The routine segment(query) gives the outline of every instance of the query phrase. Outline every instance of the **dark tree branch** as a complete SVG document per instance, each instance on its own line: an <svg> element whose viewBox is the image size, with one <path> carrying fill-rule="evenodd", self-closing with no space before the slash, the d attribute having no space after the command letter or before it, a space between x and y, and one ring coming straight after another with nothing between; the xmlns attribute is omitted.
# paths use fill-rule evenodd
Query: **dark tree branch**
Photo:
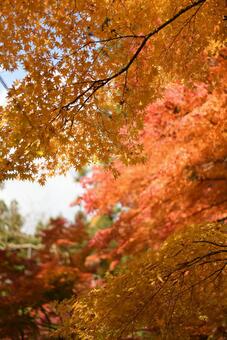
<svg viewBox="0 0 227 340"><path fill-rule="evenodd" d="M90 85L84 90L74 99L70 102L69 102L61 108L67 110L72 108L74 104L78 102L81 98L87 95L83 102L80 106L80 110L82 104L82 108L86 103L99 89L103 87L116 78L127 72L136 59L143 49L151 37L157 34L162 30L173 22L178 18L193 8L200 6L208 0L198 0L183 8L179 11L171 18L166 21L158 27L146 35L144 37L142 42L134 54L126 65L122 67L119 71L106 78L93 81L91 81ZM131 37L136 37L132 35ZM137 36L140 37L142 36Z"/></svg>
<svg viewBox="0 0 227 340"><path fill-rule="evenodd" d="M227 245L221 244L214 242L206 240L199 240L197 241L193 241L193 243L204 243L213 245L218 247L225 248L226 247L227 249Z"/></svg>
<svg viewBox="0 0 227 340"><path fill-rule="evenodd" d="M181 269L185 269L194 265L200 262L204 259L208 257L209 258L216 255L220 254L225 253L227 252L227 250L223 249L222 250L212 251L209 252L203 255L195 257L195 258L189 261L183 262L184 263L179 263L178 266Z"/></svg>

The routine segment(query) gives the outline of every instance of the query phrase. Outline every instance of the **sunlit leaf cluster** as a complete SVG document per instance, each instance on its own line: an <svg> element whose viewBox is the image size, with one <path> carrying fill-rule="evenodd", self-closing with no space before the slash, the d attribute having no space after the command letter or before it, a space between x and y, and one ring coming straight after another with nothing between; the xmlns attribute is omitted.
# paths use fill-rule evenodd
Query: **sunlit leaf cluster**
<svg viewBox="0 0 227 340"><path fill-rule="evenodd" d="M142 110L159 92L164 85L175 80L182 82L203 79L207 71L207 65L204 61L204 52L207 47L207 53L214 54L224 38L224 26L223 17L225 0L166 1L162 0L157 3L145 0L133 1L110 0L74 1L41 0L15 1L2 0L1 4L0 41L0 66L6 70L24 69L27 73L23 80L14 84L9 93L7 106L1 109L0 139L1 143L0 155L1 169L0 179L13 178L29 179L38 178L42 184L47 174L63 172L71 165L80 170L86 163L97 160L107 163L118 156L125 163L142 161L141 146L135 142L142 124L143 115ZM127 130L127 134L122 133L123 125Z"/></svg>
<svg viewBox="0 0 227 340"><path fill-rule="evenodd" d="M226 267L227 261L226 225L221 224L210 224L196 225L188 227L180 233L176 233L165 242L159 251L149 251L141 256L134 259L126 267L119 272L117 277L109 276L104 287L93 290L89 294L75 302L71 308L70 316L65 322L66 327L60 330L60 334L68 339L125 339L129 336L134 339L142 338L148 339L174 339L190 339L204 336L213 335L212 339L216 339L223 334L221 330L226 329L227 293ZM64 311L67 316L67 305Z"/></svg>

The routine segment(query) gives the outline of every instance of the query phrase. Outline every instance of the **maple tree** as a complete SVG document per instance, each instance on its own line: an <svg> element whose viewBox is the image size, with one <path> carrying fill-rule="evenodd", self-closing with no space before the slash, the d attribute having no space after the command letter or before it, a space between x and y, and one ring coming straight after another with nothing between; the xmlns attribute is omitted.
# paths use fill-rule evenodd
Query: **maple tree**
<svg viewBox="0 0 227 340"><path fill-rule="evenodd" d="M139 164L135 166L126 166L116 161L115 166L120 175L115 181L112 172L107 172L104 167L96 167L91 175L82 177L81 183L86 189L82 197L76 200L75 204L82 203L89 213L93 212L97 217L106 214L113 215L113 223L110 227L96 233L92 241L93 246L102 251L106 252L109 243L114 239L117 243L117 247L110 249L110 256L116 259L121 258L122 254L132 254L147 247L158 247L167 236L177 228L181 228L188 224L220 220L227 217L227 177L226 96L225 92L226 74L225 50L213 63L206 83L197 83L194 87L188 88L179 84L169 84L162 98L146 107L144 128L140 135L140 141L147 155L147 161L143 164ZM120 208L117 214L113 214L115 207Z"/></svg>
<svg viewBox="0 0 227 340"><path fill-rule="evenodd" d="M101 257L109 259L109 267L111 271L126 258L127 264L124 271L115 276L107 276L104 288L97 288L84 297L74 301L71 306L63 305L62 312L66 317L60 332L63 336L81 339L136 339L153 337L168 339L199 337L212 335L215 339L226 335L226 285L226 259L227 179L226 101L225 86L226 82L225 59L226 51L222 50L217 58L210 63L210 72L206 83L195 83L194 87L189 88L180 84L169 84L162 98L151 104L146 108L144 128L140 135L147 157L146 163L127 167L118 162L114 164L120 175L116 178L102 166L96 167L92 173L82 177L81 182L85 188L85 192L74 204L81 203L89 213L95 214L93 218L96 222L105 215L113 221L102 230L97 230L89 243ZM132 261L127 260L127 255L131 255ZM182 230L171 236L176 229ZM71 315L69 320L67 312Z"/></svg>
<svg viewBox="0 0 227 340"><path fill-rule="evenodd" d="M90 254L91 250L86 248L88 237L85 220L78 214L76 224L70 224L65 220L61 218L51 220L48 226L42 229L34 238L21 232L17 232L17 237L12 238L0 248L0 292L1 296L0 307L0 337L6 339L24 339L29 338L42 339L47 337L51 330L56 329L61 321L60 316L52 302L59 302L66 298L69 298L95 285L95 280L91 266L87 266L86 259Z"/></svg>
<svg viewBox="0 0 227 340"><path fill-rule="evenodd" d="M0 131L1 149L1 179L12 178L30 179L37 178L43 183L47 174L65 171L70 165L79 169L89 162L96 160L109 163L115 155L126 163L133 163L143 159L141 148L135 141L143 121L143 110L169 81L178 80L182 82L202 79L206 76L207 66L201 54L206 50L215 53L224 42L224 26L223 15L225 8L225 0L166 1L162 0L156 4L148 0L130 1L112 0L72 1L68 0L26 1L20 0L13 3L7 0L2 0L1 5L0 44L0 64L3 69L12 71L21 66L27 72L25 78L10 89L7 106L1 109L2 118ZM127 134L122 134L120 129L127 125Z"/></svg>
<svg viewBox="0 0 227 340"><path fill-rule="evenodd" d="M94 289L86 296L81 298L72 305L70 312L70 318L66 317L65 325L60 332L65 338L80 339L154 339L197 339L206 338L210 335L212 339L222 339L227 335L226 314L227 307L226 256L227 251L226 236L226 225L220 224L206 224L191 226L182 232L175 234L161 247L160 251L149 251L140 258L135 257L116 277L109 276L104 287Z"/></svg>
<svg viewBox="0 0 227 340"><path fill-rule="evenodd" d="M62 219L53 220L49 229L41 230L41 241L30 253L25 253L21 244L14 244L21 221L10 219L11 213L4 205L0 206L13 230L14 221L17 233L1 246L0 281L2 298L0 304L0 335L7 338L48 337L49 330L61 325L55 336L68 339L135 339L148 338L185 339L207 337L220 338L226 336L226 232L227 204L226 73L226 53L224 37L225 0L163 1L101 0L82 1L59 0L17 1L2 0L1 4L0 39L0 64L3 69L11 71L21 67L27 72L22 82L16 82L8 92L7 106L1 107L0 140L0 180L16 178L25 179L37 179L43 184L46 176L64 172L72 166L81 171L89 162L98 161L102 164L80 180L86 190L76 203L81 203L88 214L88 220L81 215L72 226ZM51 303L72 297L73 293L76 297L60 304L60 314ZM120 271L118 264L125 264Z"/></svg>

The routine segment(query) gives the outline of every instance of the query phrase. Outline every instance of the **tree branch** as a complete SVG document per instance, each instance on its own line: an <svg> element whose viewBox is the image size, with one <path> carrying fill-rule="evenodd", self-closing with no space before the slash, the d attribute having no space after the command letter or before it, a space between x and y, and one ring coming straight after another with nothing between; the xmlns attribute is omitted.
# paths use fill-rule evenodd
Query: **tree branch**
<svg viewBox="0 0 227 340"><path fill-rule="evenodd" d="M62 107L62 109L68 110L72 108L73 105L90 91L91 91L85 99L82 104L83 106L98 90L106 85L114 79L118 77L128 71L128 70L137 58L151 37L152 37L157 34L162 30L173 22L178 18L193 8L194 8L206 2L208 0L198 0L183 8L179 11L171 18L166 21L158 27L146 35L145 35L143 40L142 42L134 54L126 65L122 67L119 71L106 78L102 79L99 79L91 82L89 86L84 90L73 100Z"/></svg>

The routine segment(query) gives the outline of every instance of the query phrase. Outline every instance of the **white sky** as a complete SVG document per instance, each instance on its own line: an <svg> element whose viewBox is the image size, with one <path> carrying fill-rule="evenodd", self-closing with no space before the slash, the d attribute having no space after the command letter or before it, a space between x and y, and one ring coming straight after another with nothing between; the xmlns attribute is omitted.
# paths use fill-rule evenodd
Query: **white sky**
<svg viewBox="0 0 227 340"><path fill-rule="evenodd" d="M0 199L3 199L7 203L15 199L18 201L21 213L25 219L25 223L24 230L29 233L33 232L38 221L41 220L45 222L51 217L56 217L61 215L73 221L77 208L68 206L82 191L82 190L79 184L75 183L73 175L69 173L65 176L57 176L49 179L44 187L36 183L25 181L21 181L13 180L5 182L3 190L0 191Z"/></svg>
<svg viewBox="0 0 227 340"><path fill-rule="evenodd" d="M46 186L42 186L37 183L26 181L19 181L15 180L11 181L6 181L3 190L0 190L0 199L3 199L7 203L15 199L18 201L21 213L25 219L25 223L24 230L29 233L33 232L38 221L41 220L45 222L51 217L55 217L61 215L73 221L73 219L77 209L76 207L69 207L70 204L82 191L81 187L74 180L75 173L71 171L65 176L57 176L47 180ZM18 71L13 74L6 72L0 72L0 74L6 83L10 86L15 79L20 79L24 76L24 72ZM7 92L0 83L0 105L5 105Z"/></svg>
<svg viewBox="0 0 227 340"><path fill-rule="evenodd" d="M7 92L4 88L0 88L0 105L4 105L6 101L6 98ZM1 87L3 86L1 85L0 85Z"/></svg>

